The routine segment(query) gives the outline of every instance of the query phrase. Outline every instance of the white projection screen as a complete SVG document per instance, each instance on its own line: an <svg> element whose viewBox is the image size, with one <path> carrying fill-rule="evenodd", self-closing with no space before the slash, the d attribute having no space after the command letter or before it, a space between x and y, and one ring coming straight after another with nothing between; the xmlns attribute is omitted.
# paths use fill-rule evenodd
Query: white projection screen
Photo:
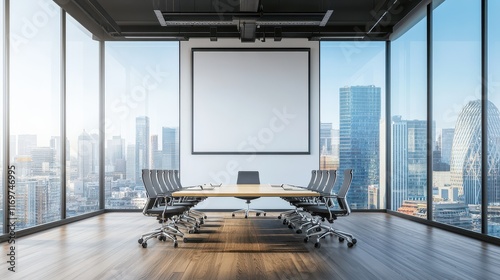
<svg viewBox="0 0 500 280"><path fill-rule="evenodd" d="M243 49L200 49L192 48L192 87L193 93L192 122L192 154L310 154L309 103L310 90L309 73L310 48L292 49L261 48Z"/></svg>

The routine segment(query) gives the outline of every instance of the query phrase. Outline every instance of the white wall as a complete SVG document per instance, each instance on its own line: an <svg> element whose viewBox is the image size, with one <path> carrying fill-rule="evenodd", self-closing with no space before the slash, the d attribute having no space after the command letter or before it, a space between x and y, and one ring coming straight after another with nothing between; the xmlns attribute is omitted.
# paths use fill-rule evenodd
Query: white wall
<svg viewBox="0 0 500 280"><path fill-rule="evenodd" d="M264 43L259 41L252 43L242 43L238 40L228 39L220 39L216 42L211 42L207 39L193 39L180 43L180 162L181 181L184 186L206 183L236 183L237 170L256 170L260 172L261 183L288 183L300 185L307 185L310 175L310 170L319 168L319 43L301 39L276 42L270 40ZM291 48L310 48L310 136L311 154L307 155L192 155L192 105L191 48L236 48L240 47L248 48L266 47ZM233 209L242 208L246 206L243 200L232 198L210 198L200 204L198 208L213 209ZM252 201L251 207L263 209L281 209L291 207L280 198L262 198ZM220 82L224 83L224 77L213 77ZM258 89L258 81L254 84Z"/></svg>

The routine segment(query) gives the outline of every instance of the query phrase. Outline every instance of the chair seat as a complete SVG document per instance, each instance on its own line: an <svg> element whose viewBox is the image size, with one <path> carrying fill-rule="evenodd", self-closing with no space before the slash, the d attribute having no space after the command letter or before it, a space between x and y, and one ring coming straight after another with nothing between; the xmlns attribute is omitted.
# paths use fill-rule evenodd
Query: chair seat
<svg viewBox="0 0 500 280"><path fill-rule="evenodd" d="M312 214L324 217L322 216L329 216L330 213L337 216L345 215L348 213L345 210L333 207L327 208L327 207L323 205L324 206L319 205L321 206L314 206L306 207L305 210L306 210Z"/></svg>
<svg viewBox="0 0 500 280"><path fill-rule="evenodd" d="M182 213L187 210L187 207L181 206L168 206L166 210L164 207L157 207L150 209L149 208L146 212L147 214L160 215L163 213L168 214L174 214L174 215Z"/></svg>

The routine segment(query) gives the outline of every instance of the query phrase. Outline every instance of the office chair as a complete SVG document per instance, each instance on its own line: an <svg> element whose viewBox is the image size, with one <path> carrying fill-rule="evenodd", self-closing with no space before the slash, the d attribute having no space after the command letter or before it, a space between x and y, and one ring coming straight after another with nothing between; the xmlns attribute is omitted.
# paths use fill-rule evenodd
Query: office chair
<svg viewBox="0 0 500 280"><path fill-rule="evenodd" d="M312 191L318 192L323 189L328 182L331 176L330 174L330 170L318 170L316 178L310 189ZM290 217L284 219L283 224L288 225L288 228L293 229L296 227L295 224L297 222L306 222L307 218L302 212L297 211L297 215ZM302 204L308 205L312 204L316 205L318 202L317 198L313 197L303 197L290 201L290 203L298 208L303 208Z"/></svg>
<svg viewBox="0 0 500 280"><path fill-rule="evenodd" d="M283 218L283 224L287 225L288 224L288 220L294 217L301 215L299 211L301 210L294 204L297 203L306 201L310 198L298 197L282 197L282 199L288 202L295 207L294 209L286 211L282 213L278 216L278 220ZM307 186L306 185L306 189L311 190L315 189L316 187L320 182L323 174L321 170L312 170L310 180ZM297 186L295 187L299 187L301 186Z"/></svg>
<svg viewBox="0 0 500 280"><path fill-rule="evenodd" d="M347 201L346 197L352 181L353 175L353 169L346 169L344 172L344 180L337 194L329 195L324 197L325 205L317 206L303 207L313 216L318 216L326 220L332 225L337 218L338 217L347 216L352 212ZM318 231L313 233L307 234L304 240L306 242L313 236L318 236L314 247L320 248L319 240L329 235L337 236L340 242L347 240L347 246L350 248L354 246L358 241L349 233L335 229L331 225L327 226L321 223L318 218L318 221L319 228L325 231ZM334 201L336 199L338 205L335 208Z"/></svg>
<svg viewBox="0 0 500 280"><path fill-rule="evenodd" d="M180 181L179 171L177 170L168 170L164 172L164 179L175 191L184 189L185 187L183 187ZM190 213L198 217L199 221L200 224L204 224L204 219L208 219L207 218L206 214L197 210L191 208ZM193 202L198 203L206 199L206 197L182 197L181 200L184 201L189 201Z"/></svg>
<svg viewBox="0 0 500 280"><path fill-rule="evenodd" d="M237 184L260 184L259 173L258 171L239 171L238 173L237 180ZM260 216L260 214L266 215L265 211L254 209L252 209L248 206L250 205L250 201L258 198L260 197L235 197L241 199L246 200L247 207L233 212L232 215L234 218L235 214L235 213L244 212L245 214L245 218L247 218L250 211L251 212L256 212L256 216Z"/></svg>
<svg viewBox="0 0 500 280"><path fill-rule="evenodd" d="M331 196L336 180L336 170L330 170L326 172L327 179L322 189L317 189L317 191L320 195L320 197L310 201L296 203L295 205L300 208L305 209L304 211L307 211L308 207L318 206L325 205L325 198ZM307 229L307 233L308 232L315 229L319 232L321 229L318 224L315 224L315 220L312 218L307 218L304 216L302 223L296 231L298 234L302 233L302 229L306 227L311 226Z"/></svg>
<svg viewBox="0 0 500 280"><path fill-rule="evenodd" d="M186 208L186 211L181 215L179 215L175 221L176 228L181 227L188 231L188 233L194 233L198 232L199 226L195 218L191 217L189 214L190 209L195 206L197 202L187 201L178 201L174 199L171 195L174 190L168 188L168 187L163 180L162 176L163 170L155 170L150 170L151 174L151 179L152 185L156 192L164 194L168 196L169 200L168 202L169 206L182 206Z"/></svg>
<svg viewBox="0 0 500 280"><path fill-rule="evenodd" d="M151 216L156 218L162 225L160 227L146 233L142 234L138 242L143 248L147 248L147 241L153 238L157 238L161 241L166 241L167 238L172 240L174 244L174 248L178 246L177 240L177 236L182 236L182 233L175 228L174 221L175 217L180 215L187 209L182 206L168 206L169 197L162 193L157 192L153 186L151 178L151 171L148 169L142 169L142 180L146 190L147 200L143 209L143 214L146 216Z"/></svg>
<svg viewBox="0 0 500 280"><path fill-rule="evenodd" d="M314 185L318 178L320 179L319 174L322 174L317 170L312 170L310 180L306 188L310 190ZM295 209L290 210L283 212L278 215L278 219L284 219L284 223L286 223L286 217L291 216L289 215L294 215L297 213L298 209L296 206ZM288 202L289 202L292 206L294 202L300 201L301 198L297 198L293 197L289 198L290 197L282 197L282 199ZM297 186L293 185L296 187L300 187L301 186Z"/></svg>

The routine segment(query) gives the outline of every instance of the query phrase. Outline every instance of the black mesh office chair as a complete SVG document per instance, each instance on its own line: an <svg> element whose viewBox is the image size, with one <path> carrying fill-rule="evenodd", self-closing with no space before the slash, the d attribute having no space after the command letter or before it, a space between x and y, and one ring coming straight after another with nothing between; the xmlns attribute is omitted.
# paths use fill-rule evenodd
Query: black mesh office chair
<svg viewBox="0 0 500 280"><path fill-rule="evenodd" d="M237 184L260 184L259 172L257 171L239 171L238 174L237 180ZM235 214L235 213L244 212L245 214L245 218L247 218L250 211L251 212L255 212L256 216L260 216L260 214L266 215L265 211L254 209L252 209L248 206L250 205L250 201L258 198L260 197L235 197L241 199L246 200L247 207L233 212L232 215L234 218Z"/></svg>
<svg viewBox="0 0 500 280"><path fill-rule="evenodd" d="M156 218L161 223L160 227L146 233L142 234L138 241L138 243L142 245L143 248L147 248L147 242L149 239L156 238L161 241L166 241L167 238L172 240L174 244L174 248L178 246L177 240L177 236L182 236L182 233L175 228L175 218L182 214L188 208L181 206L168 206L168 201L170 198L165 194L157 192L153 186L151 178L151 170L147 169L142 169L142 178L148 198L143 210L143 214L146 216L151 216Z"/></svg>
<svg viewBox="0 0 500 280"><path fill-rule="evenodd" d="M353 175L353 169L346 169L344 172L344 180L337 194L334 194L324 197L325 201L325 205L304 207L312 216L318 216L332 224L338 218L336 217L347 216L352 212L347 201L346 197L352 181ZM335 229L331 225L329 226L319 223L319 227L320 231L308 234L303 241L307 242L312 236L318 236L314 247L320 248L319 240L329 235L337 236L340 242L347 240L348 247L354 246L358 241L349 233Z"/></svg>

